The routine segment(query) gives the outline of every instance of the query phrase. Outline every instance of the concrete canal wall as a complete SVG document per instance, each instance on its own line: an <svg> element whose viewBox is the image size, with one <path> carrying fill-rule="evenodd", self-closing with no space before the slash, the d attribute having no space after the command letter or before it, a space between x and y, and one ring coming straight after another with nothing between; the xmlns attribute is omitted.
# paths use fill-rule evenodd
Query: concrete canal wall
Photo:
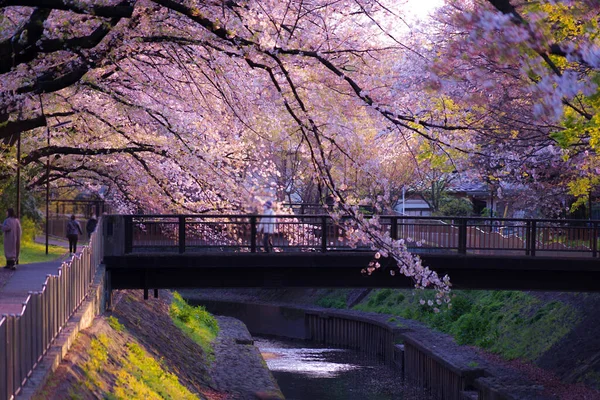
<svg viewBox="0 0 600 400"><path fill-rule="evenodd" d="M378 357L388 365L398 370L398 375L406 381L424 388L436 398L456 400L545 399L542 387L531 384L518 373L489 363L476 354L474 350L458 346L448 336L434 332L413 321L388 322L387 316L350 311L238 301L218 300L195 295L187 298L191 303L204 305L208 311L214 314L231 316L244 322L253 335L270 335L310 341L354 350Z"/></svg>

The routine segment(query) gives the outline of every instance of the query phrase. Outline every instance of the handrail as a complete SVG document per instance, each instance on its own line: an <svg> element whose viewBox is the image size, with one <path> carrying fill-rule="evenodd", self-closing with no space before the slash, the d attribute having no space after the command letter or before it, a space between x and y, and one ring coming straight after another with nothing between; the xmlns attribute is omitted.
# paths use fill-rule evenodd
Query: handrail
<svg viewBox="0 0 600 400"><path fill-rule="evenodd" d="M20 313L15 315L3 315L0 319L0 400L9 400L18 395L29 378L69 319L84 301L92 284L97 267L101 262L104 252L104 236L100 222L91 237L89 244L83 248L81 254L62 264L55 275L47 275L40 291L34 291L29 293Z"/></svg>
<svg viewBox="0 0 600 400"><path fill-rule="evenodd" d="M600 220L580 219L547 219L525 218L506 218L486 217L472 216L474 217L454 216L408 216L389 214L383 215L375 215L380 219L386 219L391 218L415 220L435 220L439 221L452 220L485 221L490 221L525 222L534 220L538 222L563 223L583 223L587 224L596 223L600 223ZM249 214L111 214L105 216L122 216L142 218L176 218L180 217L191 218L235 218L264 217L265 214L251 213ZM292 214L276 214L269 217L284 218L307 218L324 217L333 218L328 214L292 215ZM372 216L363 215L365 219L374 218Z"/></svg>
<svg viewBox="0 0 600 400"><path fill-rule="evenodd" d="M107 215L107 222L123 220L121 238L112 237L112 255L127 254L141 250L171 252L176 248L178 253L193 251L240 251L259 252L261 240L257 240L262 217L268 217L275 220L276 233L274 247L279 251L315 251L322 252L348 250L352 247L346 235L346 226L344 220L337 222L327 214L297 215L223 214L167 214ZM465 217L427 217L388 215L380 215L382 233L396 239L404 239L412 250L419 252L447 252L461 254L514 254L518 251L530 257L546 252L577 252L598 257L598 220L563 220L544 219ZM371 249L367 242L358 247L363 250Z"/></svg>

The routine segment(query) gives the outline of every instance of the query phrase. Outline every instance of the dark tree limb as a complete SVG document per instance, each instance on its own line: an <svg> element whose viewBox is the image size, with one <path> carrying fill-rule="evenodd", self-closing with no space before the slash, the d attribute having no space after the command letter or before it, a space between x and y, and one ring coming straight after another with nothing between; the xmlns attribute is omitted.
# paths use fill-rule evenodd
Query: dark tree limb
<svg viewBox="0 0 600 400"><path fill-rule="evenodd" d="M50 9L41 9L37 8L32 13L27 22L22 25L13 35L0 43L0 73L5 73L11 70L15 66L22 63L28 62L34 59L37 55L36 44L43 34L43 24L49 15L51 11Z"/></svg>
<svg viewBox="0 0 600 400"><path fill-rule="evenodd" d="M11 6L38 7L42 8L69 11L80 14L86 14L111 18L115 17L122 18L130 18L134 10L135 0L124 0L115 5L86 4L81 1L73 0L0 0L0 8Z"/></svg>
<svg viewBox="0 0 600 400"><path fill-rule="evenodd" d="M39 48L39 52L44 53L49 53L61 50L70 49L87 49L95 47L110 31L120 20L120 18L114 18L107 22L102 22L90 35L65 39L46 39L41 41Z"/></svg>
<svg viewBox="0 0 600 400"><path fill-rule="evenodd" d="M102 148L96 149L61 146L52 146L40 148L33 151L22 159L22 165L27 165L44 157L55 155L74 155L91 156L102 155L119 154L123 153L128 154L147 152L165 156L164 151L158 151L151 146L147 145L143 146L118 148Z"/></svg>
<svg viewBox="0 0 600 400"><path fill-rule="evenodd" d="M30 119L13 121L6 121L0 124L0 140L6 139L23 132L40 127L46 126L46 118L41 115Z"/></svg>

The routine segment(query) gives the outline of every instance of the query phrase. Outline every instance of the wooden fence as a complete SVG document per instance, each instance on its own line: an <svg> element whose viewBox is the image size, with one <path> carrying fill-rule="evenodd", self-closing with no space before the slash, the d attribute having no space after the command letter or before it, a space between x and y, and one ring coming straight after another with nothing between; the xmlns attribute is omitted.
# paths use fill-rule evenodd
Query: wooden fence
<svg viewBox="0 0 600 400"><path fill-rule="evenodd" d="M29 293L20 313L15 315L3 315L0 319L0 400L10 400L19 394L27 380L53 343L69 319L77 310L87 296L97 268L103 258L103 241L102 224L99 223L88 244L79 255L59 267L56 275L48 275L40 290Z"/></svg>

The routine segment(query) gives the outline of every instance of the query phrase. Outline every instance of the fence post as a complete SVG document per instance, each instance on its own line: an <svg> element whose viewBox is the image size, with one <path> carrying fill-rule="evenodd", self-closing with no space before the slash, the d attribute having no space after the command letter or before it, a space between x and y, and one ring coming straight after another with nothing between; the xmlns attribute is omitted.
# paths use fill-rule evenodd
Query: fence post
<svg viewBox="0 0 600 400"><path fill-rule="evenodd" d="M532 231L532 241L531 252L531 256L535 256L536 254L536 247L537 227L537 222L534 220L533 220L531 225Z"/></svg>
<svg viewBox="0 0 600 400"><path fill-rule="evenodd" d="M592 233L592 244L591 249L592 247L592 255L593 257L597 257L598 228L598 224L597 222L593 222Z"/></svg>
<svg viewBox="0 0 600 400"><path fill-rule="evenodd" d="M321 249L322 253L327 251L327 218L329 217L323 216L322 217L322 224L321 228L322 232Z"/></svg>
<svg viewBox="0 0 600 400"><path fill-rule="evenodd" d="M467 250L467 219L462 217L459 221L459 227L458 231L459 235L458 240L458 253L461 254L466 254Z"/></svg>
<svg viewBox="0 0 600 400"><path fill-rule="evenodd" d="M396 217L391 217L390 235L391 239L396 240L398 239L398 218Z"/></svg>
<svg viewBox="0 0 600 400"><path fill-rule="evenodd" d="M124 236L125 243L124 248L124 254L128 254L132 252L133 238L133 225L132 216L128 215L127 215L123 217L124 219L124 231L125 229Z"/></svg>
<svg viewBox="0 0 600 400"><path fill-rule="evenodd" d="M251 253L256 253L256 242L257 230L257 226L256 221L257 223L257 218L256 216L252 216L250 217L251 237L250 244L251 250L250 248Z"/></svg>
<svg viewBox="0 0 600 400"><path fill-rule="evenodd" d="M536 236L537 234L536 229L536 221L532 220L529 225L530 233L530 237L529 254L531 257L535 256L536 250Z"/></svg>
<svg viewBox="0 0 600 400"><path fill-rule="evenodd" d="M4 345L4 348L6 356L6 370L2 372L6 374L6 392L8 396L7 399L10 399L16 389L14 385L15 379L14 375L15 373L14 364L15 366L14 342L15 338L14 327L14 316L4 315L6 318L5 322L6 330L6 341Z"/></svg>
<svg viewBox="0 0 600 400"><path fill-rule="evenodd" d="M8 356L7 352L8 348L8 338L7 334L8 318L5 314L0 317L0 399L5 400L11 396L8 392Z"/></svg>
<svg viewBox="0 0 600 400"><path fill-rule="evenodd" d="M186 218L183 216L179 216L178 218L179 234L179 253L182 254L185 252L186 232L185 228Z"/></svg>

